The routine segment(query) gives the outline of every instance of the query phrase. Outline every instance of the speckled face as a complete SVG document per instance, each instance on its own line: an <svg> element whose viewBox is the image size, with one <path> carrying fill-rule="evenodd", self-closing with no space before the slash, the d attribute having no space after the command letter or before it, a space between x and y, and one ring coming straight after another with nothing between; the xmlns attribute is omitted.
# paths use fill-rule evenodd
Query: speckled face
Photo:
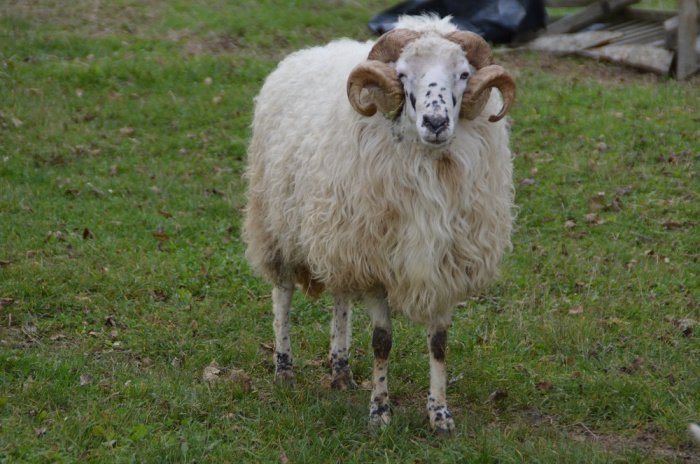
<svg viewBox="0 0 700 464"><path fill-rule="evenodd" d="M419 39L406 46L396 64L396 71L405 92L404 116L414 123L421 142L432 147L441 148L448 144L452 138L462 99L470 74L472 70L461 48L456 44L438 36L428 36Z"/></svg>

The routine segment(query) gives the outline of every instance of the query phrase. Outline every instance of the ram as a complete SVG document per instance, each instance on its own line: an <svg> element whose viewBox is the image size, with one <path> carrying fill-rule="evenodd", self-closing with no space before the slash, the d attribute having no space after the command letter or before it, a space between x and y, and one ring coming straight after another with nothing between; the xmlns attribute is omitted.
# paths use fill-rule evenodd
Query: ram
<svg viewBox="0 0 700 464"><path fill-rule="evenodd" d="M515 98L515 80L500 66L493 64L490 46L476 34L459 30L446 18L406 17L375 43L340 40L291 54L267 78L257 98L248 155L248 202L243 233L251 267L273 284L272 301L274 318L276 381L283 384L294 381L289 323L293 291L298 286L308 295L317 296L326 288L334 295L330 357L333 387L343 389L354 385L349 359L352 302L363 299L373 324L372 343L374 358L369 416L370 426L385 426L390 420L387 368L392 342L391 312L400 313L426 326L431 369L427 409L431 427L439 432L451 432L455 425L446 403L446 354L447 332L456 304L494 280L504 252L509 248L513 214L512 160L504 117Z"/></svg>

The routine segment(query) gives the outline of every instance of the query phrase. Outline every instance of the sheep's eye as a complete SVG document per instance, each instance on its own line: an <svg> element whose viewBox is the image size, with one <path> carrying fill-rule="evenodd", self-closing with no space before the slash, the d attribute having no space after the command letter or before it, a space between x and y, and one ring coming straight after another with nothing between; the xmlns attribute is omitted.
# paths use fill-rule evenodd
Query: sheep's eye
<svg viewBox="0 0 700 464"><path fill-rule="evenodd" d="M397 77L398 77L399 80L402 80L407 76L403 73L399 73Z"/></svg>
<svg viewBox="0 0 700 464"><path fill-rule="evenodd" d="M470 73L468 72L464 72L460 75L460 79L463 80L465 80L469 78Z"/></svg>

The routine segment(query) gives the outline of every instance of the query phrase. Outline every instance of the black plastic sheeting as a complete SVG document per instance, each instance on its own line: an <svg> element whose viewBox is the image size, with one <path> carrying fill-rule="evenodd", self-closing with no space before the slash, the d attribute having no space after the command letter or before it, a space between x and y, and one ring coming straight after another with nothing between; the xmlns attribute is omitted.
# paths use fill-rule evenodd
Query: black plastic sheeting
<svg viewBox="0 0 700 464"><path fill-rule="evenodd" d="M530 36L539 30L544 28L546 24L546 13L544 0L414 0L401 3L375 16L368 24L370 29L377 34L381 34L392 29L399 15L418 15L426 13L435 13L442 17L449 15L453 16L452 22L456 24L459 28L477 33L490 42L499 43L510 43Z"/></svg>

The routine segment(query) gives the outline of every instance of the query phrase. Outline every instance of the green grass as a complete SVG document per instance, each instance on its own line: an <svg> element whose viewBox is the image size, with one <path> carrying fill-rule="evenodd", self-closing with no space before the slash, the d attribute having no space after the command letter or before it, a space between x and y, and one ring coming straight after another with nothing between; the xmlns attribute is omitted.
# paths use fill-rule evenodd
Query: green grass
<svg viewBox="0 0 700 464"><path fill-rule="evenodd" d="M43 0L0 5L0 462L280 462L369 462L671 462L699 459L685 432L688 421L700 421L700 327L684 332L678 320L700 320L699 149L700 93L697 79L682 83L579 60L556 60L528 54L499 54L499 59L518 76L519 98L512 113L519 222L501 279L487 295L473 299L456 314L449 338L450 403L459 427L453 438L432 437L423 413L429 373L422 329L400 317L396 322L391 381L395 420L387 430L373 435L365 426L369 391L335 392L327 389L328 298L316 303L296 296L293 326L298 385L294 391L275 389L269 345L272 341L269 287L250 273L239 236L244 194L243 173L253 98L267 73L285 53L338 36L370 38L364 24L385 2L160 1L68 2ZM371 372L369 321L361 310L354 321L353 367L358 380L367 381ZM214 359L223 367L244 369L251 378L252 391L232 382L202 382L203 369ZM492 391L506 391L504 399L489 401Z"/></svg>

